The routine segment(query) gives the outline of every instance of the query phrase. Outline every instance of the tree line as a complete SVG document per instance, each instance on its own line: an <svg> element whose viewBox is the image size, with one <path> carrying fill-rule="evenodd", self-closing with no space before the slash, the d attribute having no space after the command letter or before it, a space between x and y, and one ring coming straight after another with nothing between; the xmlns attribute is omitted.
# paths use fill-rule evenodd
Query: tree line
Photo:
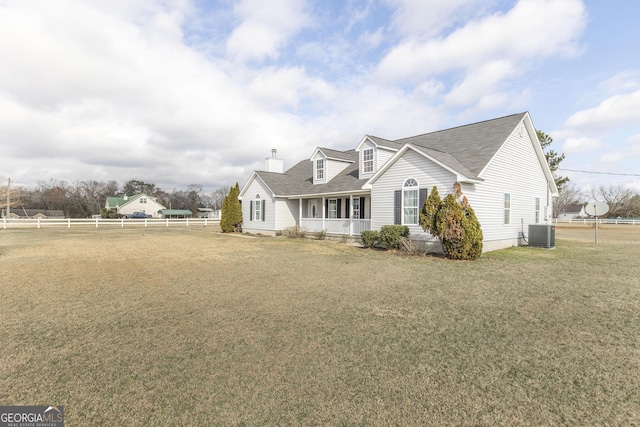
<svg viewBox="0 0 640 427"><path fill-rule="evenodd" d="M221 209L223 201L229 190L220 188L212 192L205 192L201 184L191 184L184 190L165 191L154 184L135 179L125 182L121 188L116 180L103 181L89 180L70 183L53 179L47 182L42 181L32 188L13 186L7 188L8 184L5 179L0 187L0 206L4 209L7 203L7 192L11 205L11 209L28 209L61 210L68 218L86 218L100 213L106 202L107 197L120 196L131 196L143 193L157 199L160 204L172 209L188 209L195 213L197 209L203 207L215 209Z"/></svg>

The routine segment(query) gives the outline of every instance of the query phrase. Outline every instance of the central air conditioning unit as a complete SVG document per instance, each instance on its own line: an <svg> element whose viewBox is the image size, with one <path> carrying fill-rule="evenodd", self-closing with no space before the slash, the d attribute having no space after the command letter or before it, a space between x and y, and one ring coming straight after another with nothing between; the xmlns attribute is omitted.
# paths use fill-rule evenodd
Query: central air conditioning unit
<svg viewBox="0 0 640 427"><path fill-rule="evenodd" d="M555 225L547 224L530 224L529 229L528 244L533 247L548 248L555 248Z"/></svg>

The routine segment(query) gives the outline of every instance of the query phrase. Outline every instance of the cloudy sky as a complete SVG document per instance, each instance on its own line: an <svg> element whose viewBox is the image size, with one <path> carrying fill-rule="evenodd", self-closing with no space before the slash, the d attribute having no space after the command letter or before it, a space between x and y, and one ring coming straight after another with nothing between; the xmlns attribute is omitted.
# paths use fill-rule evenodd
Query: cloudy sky
<svg viewBox="0 0 640 427"><path fill-rule="evenodd" d="M207 191L238 182L242 185L254 169L260 169L274 147L287 168L311 155L316 146L352 149L366 133L391 140L529 110L535 126L554 137L553 149L566 154L562 168L608 174L561 171L579 186L611 183L640 186L640 15L640 7L635 1L573 0L242 0L0 0L0 177L28 187L40 181L117 180L121 185L131 178L151 182L168 191L200 183Z"/></svg>

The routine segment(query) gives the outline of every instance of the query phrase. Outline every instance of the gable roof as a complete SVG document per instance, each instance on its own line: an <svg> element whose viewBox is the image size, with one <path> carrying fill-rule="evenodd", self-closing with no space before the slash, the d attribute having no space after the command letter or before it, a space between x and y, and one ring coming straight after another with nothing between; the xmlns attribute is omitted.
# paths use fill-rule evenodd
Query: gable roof
<svg viewBox="0 0 640 427"><path fill-rule="evenodd" d="M394 151L396 151L402 147L402 144L397 142L384 139L376 136L370 135L365 135L361 141L356 147L356 151L360 150L363 143L368 140L378 147L382 147Z"/></svg>
<svg viewBox="0 0 640 427"><path fill-rule="evenodd" d="M350 152L351 150L347 152L326 148L322 148L318 147L314 152L314 153L311 157L311 159L319 152L323 153L326 158L336 160L342 161L349 162L357 161L357 156L355 160L354 159Z"/></svg>
<svg viewBox="0 0 640 427"><path fill-rule="evenodd" d="M307 159L298 163L284 173L273 173L256 170L241 192L241 197L246 187L256 175L266 186L270 188L274 196L299 196L354 192L367 188L373 182L406 150L412 149L458 175L462 179L473 181L482 181L480 175L516 128L529 114L526 112L419 135L392 141L370 135L366 135L358 146L368 139L379 146L396 151L394 157L390 160L370 178L359 179L359 170L358 154L356 150L341 151L323 148L315 149L314 156L319 150L328 157L353 162L326 184L313 184L313 165ZM555 183L546 163L541 147L536 147L537 154L545 171L551 190L555 189ZM532 124L527 120L527 129L532 132ZM535 130L531 136L535 138Z"/></svg>

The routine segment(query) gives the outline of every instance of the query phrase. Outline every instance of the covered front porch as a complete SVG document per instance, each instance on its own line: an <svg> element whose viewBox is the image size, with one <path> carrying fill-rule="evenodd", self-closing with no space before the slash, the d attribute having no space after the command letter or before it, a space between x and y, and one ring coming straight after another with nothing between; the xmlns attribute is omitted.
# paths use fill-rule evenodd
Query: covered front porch
<svg viewBox="0 0 640 427"><path fill-rule="evenodd" d="M299 226L310 232L324 231L329 234L340 235L359 236L362 231L369 230L371 226L370 213L370 197L368 193L363 194L333 195L318 197L299 198Z"/></svg>

